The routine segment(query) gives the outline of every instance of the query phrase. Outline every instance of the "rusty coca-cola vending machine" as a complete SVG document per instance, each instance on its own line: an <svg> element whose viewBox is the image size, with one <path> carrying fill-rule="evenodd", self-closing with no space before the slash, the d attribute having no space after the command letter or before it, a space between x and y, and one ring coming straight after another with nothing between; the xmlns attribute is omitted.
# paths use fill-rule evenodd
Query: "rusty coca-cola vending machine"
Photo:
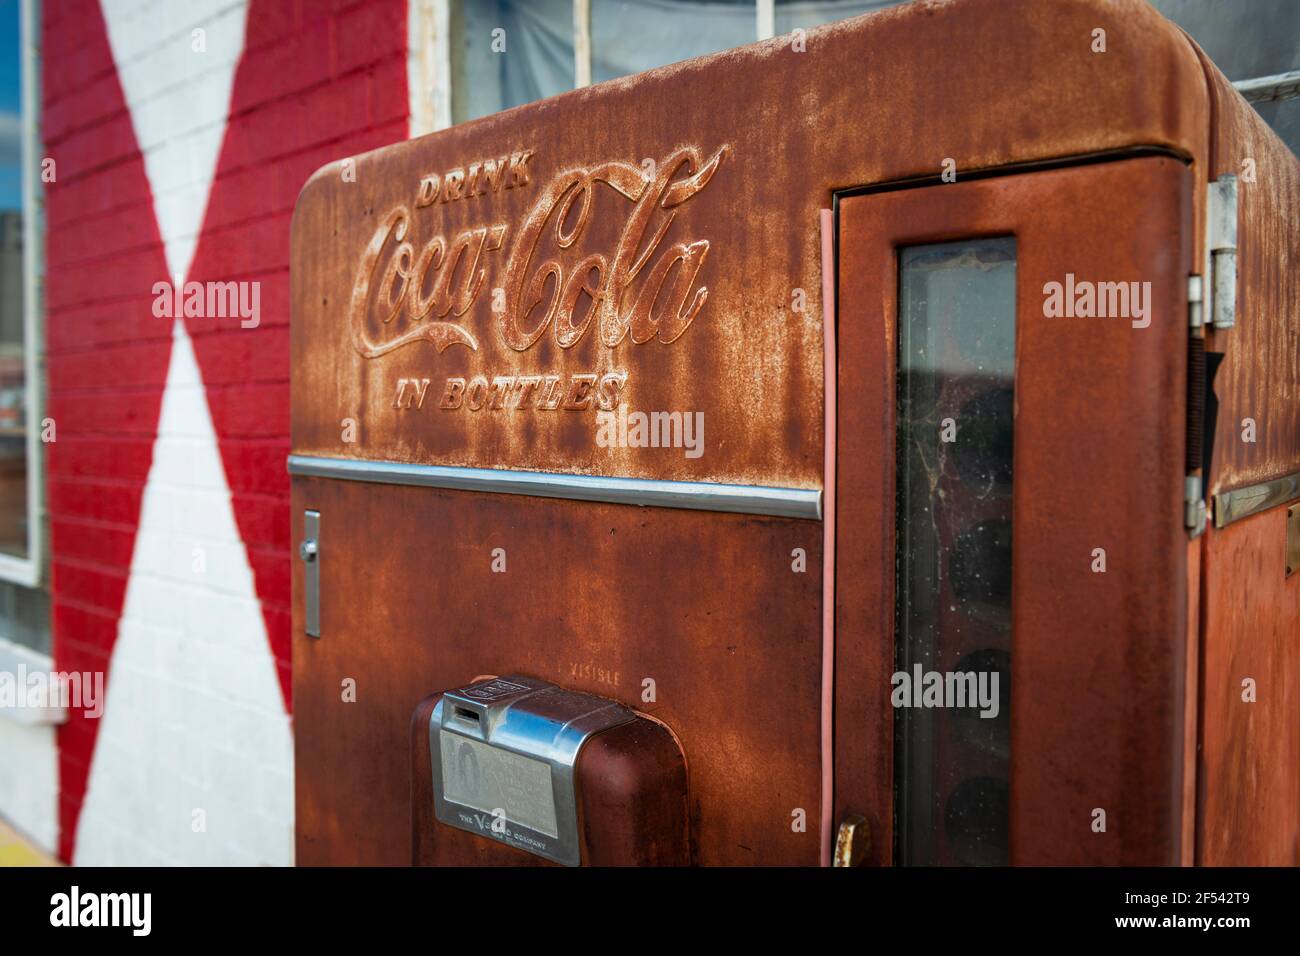
<svg viewBox="0 0 1300 956"><path fill-rule="evenodd" d="M933 864L1295 864L1300 843L1300 367L1300 164L1189 38L1142 2L913 4L810 31L804 52L780 38L574 92L327 165L304 186L293 220L291 481L293 485L297 862L304 864L888 865ZM1103 58L1088 41L1098 27L1114 38ZM1245 702L1244 680L1268 689Z"/></svg>

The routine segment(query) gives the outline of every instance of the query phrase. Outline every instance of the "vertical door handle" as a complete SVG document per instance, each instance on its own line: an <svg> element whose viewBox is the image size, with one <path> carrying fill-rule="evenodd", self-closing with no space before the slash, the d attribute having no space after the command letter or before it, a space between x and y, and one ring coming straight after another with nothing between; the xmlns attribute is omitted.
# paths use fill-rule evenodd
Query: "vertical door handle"
<svg viewBox="0 0 1300 956"><path fill-rule="evenodd" d="M304 564L304 573L305 631L308 636L320 637L319 582L320 569L319 546L319 511L307 510L304 514L304 539L299 546L299 555Z"/></svg>

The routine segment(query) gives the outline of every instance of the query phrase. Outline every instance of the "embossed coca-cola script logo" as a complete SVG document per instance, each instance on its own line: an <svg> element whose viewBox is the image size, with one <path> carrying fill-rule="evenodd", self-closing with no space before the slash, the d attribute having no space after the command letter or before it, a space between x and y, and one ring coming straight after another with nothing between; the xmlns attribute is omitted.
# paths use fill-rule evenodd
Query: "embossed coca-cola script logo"
<svg viewBox="0 0 1300 956"><path fill-rule="evenodd" d="M419 341L432 342L439 353L457 344L478 350L479 339L464 318L493 280L491 312L502 342L512 350L526 351L550 330L558 346L568 349L579 343L594 324L602 344L614 348L626 338L638 344L657 339L665 344L678 339L698 316L708 297L708 287L696 284L710 248L707 238L665 244L667 232L684 204L708 185L730 148L724 145L705 161L696 147L681 147L648 172L633 163L615 161L565 171L547 183L520 224L501 269L491 264L506 246L510 226L503 222L466 230L451 238L437 234L420 245L411 208L401 204L387 212L363 254L353 289L349 318L355 349L369 359ZM566 264L564 252L581 241L593 216L593 198L600 189L611 189L626 201L626 218L612 256L596 251ZM521 163L513 178L480 176L478 163L466 174L460 169L444 177L444 199L472 198L527 185L527 172ZM437 176L423 182L416 208L437 201Z"/></svg>

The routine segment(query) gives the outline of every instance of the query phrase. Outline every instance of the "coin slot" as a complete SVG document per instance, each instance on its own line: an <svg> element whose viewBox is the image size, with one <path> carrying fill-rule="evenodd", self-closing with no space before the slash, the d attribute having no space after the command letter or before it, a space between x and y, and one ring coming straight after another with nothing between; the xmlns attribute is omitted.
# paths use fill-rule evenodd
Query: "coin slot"
<svg viewBox="0 0 1300 956"><path fill-rule="evenodd" d="M480 719L480 715L475 711L458 706L454 708L454 714L457 718L478 723Z"/></svg>

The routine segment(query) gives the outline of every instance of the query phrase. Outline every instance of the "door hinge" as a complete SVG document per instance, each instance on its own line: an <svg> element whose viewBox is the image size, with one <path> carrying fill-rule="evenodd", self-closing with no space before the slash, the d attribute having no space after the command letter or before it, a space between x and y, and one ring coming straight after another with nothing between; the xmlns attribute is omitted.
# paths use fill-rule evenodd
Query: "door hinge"
<svg viewBox="0 0 1300 956"><path fill-rule="evenodd" d="M1232 329L1236 320L1238 185L1236 175L1225 175L1209 183L1206 208L1206 223L1207 275L1209 282L1210 322L1216 330Z"/></svg>
<svg viewBox="0 0 1300 956"><path fill-rule="evenodd" d="M1195 538L1205 531L1207 514L1206 504L1202 491L1202 480L1200 474L1190 474L1185 477L1185 526L1189 533L1189 538Z"/></svg>
<svg viewBox="0 0 1300 956"><path fill-rule="evenodd" d="M1202 481L1206 378L1204 324L1205 284L1201 275L1189 275L1187 285L1189 335L1187 343L1187 385L1186 400L1184 521L1190 537L1195 538L1205 530L1207 513Z"/></svg>
<svg viewBox="0 0 1300 956"><path fill-rule="evenodd" d="M1187 291L1188 299L1188 311L1189 327L1193 330L1200 330L1204 324L1204 283L1201 275L1189 275Z"/></svg>

